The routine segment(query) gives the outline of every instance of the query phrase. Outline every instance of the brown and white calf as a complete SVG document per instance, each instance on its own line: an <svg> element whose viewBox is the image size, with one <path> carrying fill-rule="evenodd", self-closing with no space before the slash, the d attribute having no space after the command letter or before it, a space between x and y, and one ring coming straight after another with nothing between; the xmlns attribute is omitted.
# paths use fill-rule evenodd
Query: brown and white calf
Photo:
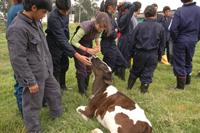
<svg viewBox="0 0 200 133"><path fill-rule="evenodd" d="M139 105L123 94L118 91L112 84L112 73L111 69L107 66L107 64L102 61L98 58L93 58L91 59L92 63L92 69L94 73L95 77L95 79L93 83L93 95L89 102L88 106L80 106L76 109L78 113L80 113L82 117L86 120L88 120L88 118L96 117L99 122L112 133L151 133L152 131L152 126L150 122L145 115L144 111L138 106ZM103 133L99 128L92 130L92 133Z"/></svg>

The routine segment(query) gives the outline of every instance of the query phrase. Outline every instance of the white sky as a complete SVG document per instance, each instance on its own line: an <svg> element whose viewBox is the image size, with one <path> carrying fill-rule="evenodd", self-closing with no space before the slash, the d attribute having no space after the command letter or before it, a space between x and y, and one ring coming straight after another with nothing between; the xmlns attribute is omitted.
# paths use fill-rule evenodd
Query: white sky
<svg viewBox="0 0 200 133"><path fill-rule="evenodd" d="M177 9L177 8L182 6L181 0L117 0L120 1L130 1L128 2L140 1L142 4L142 12L146 6L149 5L153 4L154 3L158 4L158 11L162 11L163 7L166 6L170 6L171 9ZM200 6L200 0L192 0L198 3L196 4ZM99 1L99 3L103 2L101 1L103 0L93 0L95 1ZM74 2L74 0L70 0L72 1L73 4Z"/></svg>
<svg viewBox="0 0 200 133"><path fill-rule="evenodd" d="M147 5L151 5L152 3L156 3L158 6L158 11L162 11L163 7L166 6L170 6L171 9L177 9L177 8L182 6L182 4L181 0L137 0L140 1L142 4L142 12ZM198 4L196 5L200 5L200 0L192 0L194 1ZM136 0L126 0L124 1L128 1L132 2Z"/></svg>

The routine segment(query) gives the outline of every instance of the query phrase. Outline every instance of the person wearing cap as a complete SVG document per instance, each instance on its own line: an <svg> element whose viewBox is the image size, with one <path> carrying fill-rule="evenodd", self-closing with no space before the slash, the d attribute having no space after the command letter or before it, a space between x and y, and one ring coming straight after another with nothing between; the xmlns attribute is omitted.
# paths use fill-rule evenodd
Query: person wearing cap
<svg viewBox="0 0 200 133"><path fill-rule="evenodd" d="M73 45L78 53L85 56L90 57L93 55L96 55L99 51L100 53L100 36L103 31L107 32L107 35L110 31L111 26L110 21L110 20L108 16L105 12L98 12L94 20L90 20L81 22L80 25L78 25L74 34L71 40L72 45ZM83 64L83 63L76 59L73 60L75 60L76 74L77 81L80 94L88 96L86 92L88 87L89 82L89 78L91 74L91 66L87 66ZM93 47L93 40L95 40L96 46Z"/></svg>
<svg viewBox="0 0 200 133"><path fill-rule="evenodd" d="M103 55L103 61L105 61L111 68L113 73L117 71L117 68L121 68L123 67L127 68L128 67L128 63L127 62L119 50L119 48L117 46L116 41L117 35L117 31L118 27L113 14L116 12L117 0L106 0L104 3L104 0L101 4L100 11L106 12L108 14L111 24L111 30L110 34L108 34L105 32L102 33L101 39L101 51Z"/></svg>
<svg viewBox="0 0 200 133"><path fill-rule="evenodd" d="M173 68L175 76L176 76L177 84L176 88L179 89L183 89L185 88L185 84L189 85L191 81L192 65L192 60L197 42L200 40L200 7L195 4L197 3L192 1L194 0L180 0L183 4L183 6L177 9L172 20L172 22L170 26L170 34L173 41Z"/></svg>
<svg viewBox="0 0 200 133"><path fill-rule="evenodd" d="M44 16L45 18L46 13L52 9L52 4L50 0L24 0L24 11L18 14L15 18L12 23L8 28L7 33L7 37L9 53L11 64L15 74L17 81L24 87L22 98L23 104L22 108L23 112L23 116L26 128L28 133L40 133L41 131L39 119L39 115L42 107L42 103L44 96L47 102L50 112L50 116L54 119L58 117L62 114L63 110L61 106L61 95L58 82L56 80L53 75L53 67L51 55L49 51L45 35L42 29L41 20Z"/></svg>
<svg viewBox="0 0 200 133"><path fill-rule="evenodd" d="M145 8L144 12L145 18L144 22L138 24L134 30L132 34L131 39L130 49L132 53L134 59L132 67L130 71L130 73L128 81L128 85L127 89L132 89L138 77L139 79L140 77L141 84L140 89L141 93L146 93L148 90L149 86L152 82L153 74L157 66L158 61L161 59L161 56L164 49L165 43L164 29L163 26L156 21L156 12L155 8L151 5Z"/></svg>
<svg viewBox="0 0 200 133"><path fill-rule="evenodd" d="M68 57L74 57L78 60L84 64L89 65L91 65L91 63L88 58L88 57L81 55L77 52L76 51L69 42L70 35L68 26L69 24L69 16L71 5L71 1L69 0L56 0L56 8L49 14L48 19L46 32L47 34L46 38L48 43L49 49L52 56L53 64L53 73L61 88L61 92L62 92L67 89L66 82L66 78L65 80L67 70L68 70L69 65L69 61Z"/></svg>

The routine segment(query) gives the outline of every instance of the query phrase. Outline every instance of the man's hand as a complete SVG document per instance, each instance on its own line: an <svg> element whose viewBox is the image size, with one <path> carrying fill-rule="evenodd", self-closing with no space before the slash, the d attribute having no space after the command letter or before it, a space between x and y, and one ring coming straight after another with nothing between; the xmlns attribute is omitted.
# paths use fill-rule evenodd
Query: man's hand
<svg viewBox="0 0 200 133"><path fill-rule="evenodd" d="M31 94L32 93L37 93L39 91L39 87L38 84L33 84L35 85L32 85L28 87Z"/></svg>
<svg viewBox="0 0 200 133"><path fill-rule="evenodd" d="M75 55L75 59L76 58L84 64L90 66L92 64L89 58L85 56L78 54L80 53L75 53L74 57Z"/></svg>

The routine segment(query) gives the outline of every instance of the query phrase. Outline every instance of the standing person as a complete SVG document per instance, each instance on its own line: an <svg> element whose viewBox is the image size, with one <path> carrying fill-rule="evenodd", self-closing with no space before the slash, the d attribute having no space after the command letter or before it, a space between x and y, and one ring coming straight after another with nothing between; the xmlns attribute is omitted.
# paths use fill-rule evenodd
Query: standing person
<svg viewBox="0 0 200 133"><path fill-rule="evenodd" d="M15 17L15 15L16 17L18 13L22 11L23 11L23 7L22 0L13 0L13 4L10 8L7 15L7 28L9 26Z"/></svg>
<svg viewBox="0 0 200 133"><path fill-rule="evenodd" d="M163 21L161 22L165 30L166 44L167 59L170 63L170 64L174 63L172 62L173 58L173 52L172 54L173 50L172 51L173 47L173 43L170 36L170 32L169 32L168 28L172 19L172 15L171 10L169 6L165 6L163 9L163 15L164 13Z"/></svg>
<svg viewBox="0 0 200 133"><path fill-rule="evenodd" d="M54 69L53 73L57 81L59 82L61 89L62 92L67 89L67 87L65 83L65 76L69 66L69 61L68 56L70 57L74 57L81 61L82 63L87 65L91 65L90 61L89 61L88 57L80 55L78 52L76 52L74 48L69 43L69 30L68 26L69 22L69 14L71 6L71 1L69 0L56 0L56 7L50 14L48 18L48 23L46 32L47 34L46 38L48 43L49 49L52 56L53 63L53 67Z"/></svg>
<svg viewBox="0 0 200 133"><path fill-rule="evenodd" d="M133 16L132 16L131 20L133 24L133 30L134 30L138 23L138 22L137 18L140 13L141 8L142 4L138 1L134 2L135 7ZM133 32L133 31L132 30L132 32Z"/></svg>
<svg viewBox="0 0 200 133"><path fill-rule="evenodd" d="M128 63L128 67L130 67L131 63L130 58L131 60L131 56L129 52L129 45L131 42L129 41L130 37L130 35L133 31L137 24L137 20L134 15L134 13L139 12L139 11L141 7L141 3L139 2L135 2L132 4L128 2L124 2L118 6L118 17L117 21L118 23L119 31L121 34L120 39L119 37L118 45L119 49L124 57ZM122 80L125 80L125 69L124 67L116 69L119 71L117 73Z"/></svg>
<svg viewBox="0 0 200 133"><path fill-rule="evenodd" d="M151 5L155 8L156 12L156 19L158 23L162 23L163 19L163 15L158 13L158 5L155 3L154 3Z"/></svg>
<svg viewBox="0 0 200 133"><path fill-rule="evenodd" d="M140 88L142 93L146 93L148 89L150 83L152 83L152 79L154 71L156 68L158 62L161 58L162 52L165 44L164 29L162 25L156 22L156 11L154 7L152 6L147 6L144 11L145 18L144 22L138 24L134 30L132 36L131 35L132 38L130 50L134 52L133 56L134 60L132 68L130 72L129 78L128 81L128 89L132 88L135 82L138 77L140 78L141 84Z"/></svg>
<svg viewBox="0 0 200 133"><path fill-rule="evenodd" d="M100 10L106 12L108 14L111 24L111 32L108 36L108 34L104 32L102 34L101 47L101 51L103 55L103 61L105 61L111 68L113 72L116 72L117 70L117 68L127 68L128 66L128 64L119 50L116 44L117 32L117 24L114 17L113 16L116 11L117 1L118 0L106 0L104 3L104 0L101 4Z"/></svg>
<svg viewBox="0 0 200 133"><path fill-rule="evenodd" d="M23 112L23 116L26 128L28 133L37 133L41 132L39 121L39 114L42 107L42 103L44 96L50 110L50 114L52 118L56 118L62 114L61 99L61 94L59 89L59 85L53 75L53 66L50 52L49 51L44 32L43 32L40 20L46 15L47 11L50 11L52 7L52 4L50 0L24 0L24 11L17 15L13 22L9 27L7 31L8 46L11 64L13 68L16 78L20 85L24 88L22 98L23 104L22 108Z"/></svg>
<svg viewBox="0 0 200 133"><path fill-rule="evenodd" d="M158 6L155 2L154 4L151 5L156 9L157 15L157 22L162 24L164 20L164 16L162 14L158 13ZM163 51L163 55L161 61L160 61L162 64L169 65L169 63L167 59L167 57L165 53L165 51Z"/></svg>
<svg viewBox="0 0 200 133"><path fill-rule="evenodd" d="M82 22L80 24L77 28L71 41L72 44L75 48L78 53L85 56L89 57L96 54L100 51L100 36L103 31L104 31L108 34L110 31L111 26L109 18L107 14L103 12L98 12L95 18L95 20L91 20ZM87 95L87 93L86 93L89 82L89 78L91 74L91 67L89 66L84 65L83 63L76 59L75 58L76 75L79 91L80 94L84 94ZM95 40L96 45L93 49L93 40Z"/></svg>
<svg viewBox="0 0 200 133"><path fill-rule="evenodd" d="M185 85L186 84L190 84L191 80L192 64L192 60L194 53L196 44L200 38L200 7L196 5L196 3L191 0L180 0L183 4L183 6L177 9L177 10L174 15L172 23L170 29L171 36L173 41L173 56L174 58L173 63L173 67L174 73L177 79L177 84L176 88L180 89L184 89Z"/></svg>
<svg viewBox="0 0 200 133"><path fill-rule="evenodd" d="M23 7L22 0L13 0L13 4L10 8L7 15L7 29L10 26L13 20L17 15L19 12L23 11ZM23 88L17 81L14 75L14 78L16 82L14 86L15 90L15 96L17 101L18 109L23 117L22 104L22 98Z"/></svg>

